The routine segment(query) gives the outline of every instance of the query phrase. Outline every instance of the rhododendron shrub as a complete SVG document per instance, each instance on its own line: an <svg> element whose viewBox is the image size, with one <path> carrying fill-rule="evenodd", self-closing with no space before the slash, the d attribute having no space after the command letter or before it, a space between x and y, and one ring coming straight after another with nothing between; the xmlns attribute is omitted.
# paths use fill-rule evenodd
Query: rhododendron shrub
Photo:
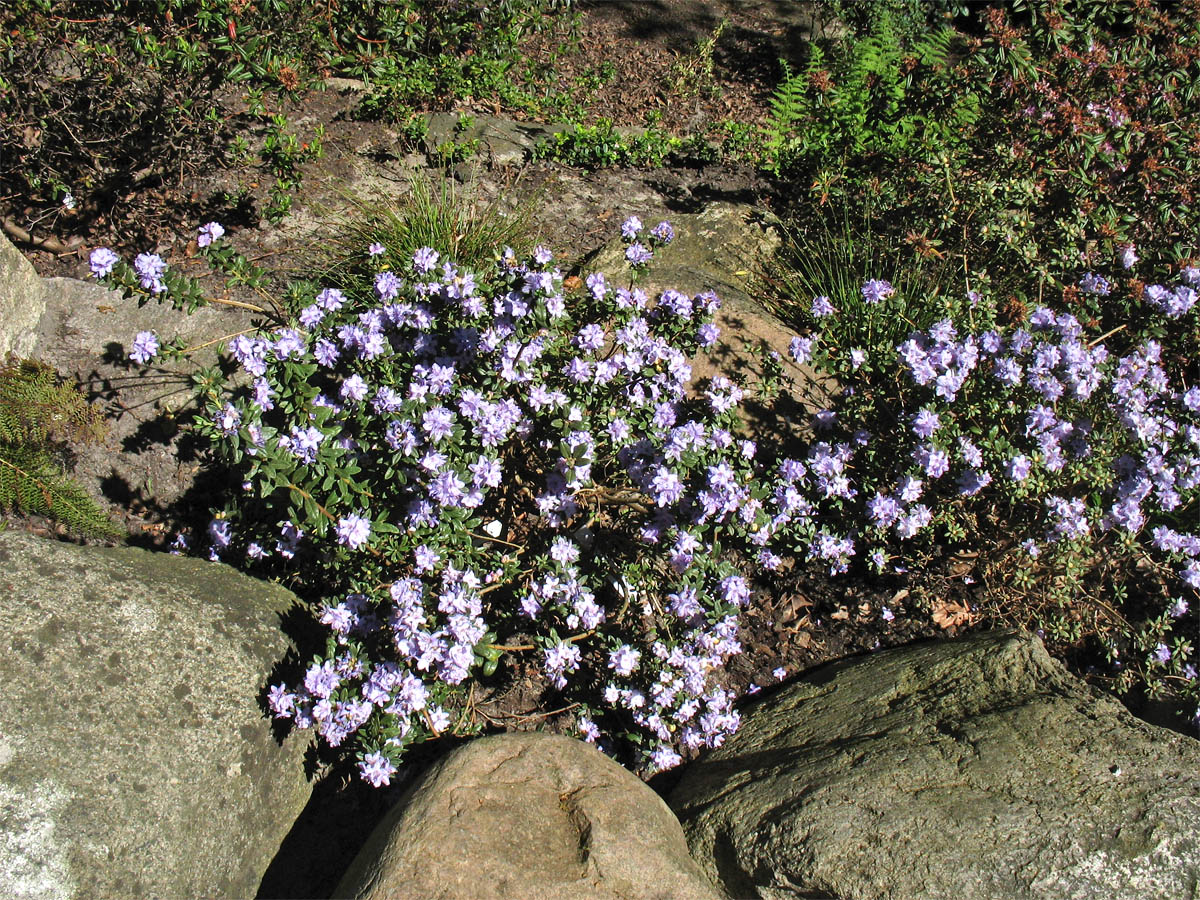
<svg viewBox="0 0 1200 900"><path fill-rule="evenodd" d="M329 747L354 749L363 778L386 785L409 745L437 735L478 731L475 699L498 667L519 661L540 671L546 702L571 710L576 731L648 771L670 767L699 748L719 746L740 721L722 668L740 650L738 627L756 576L791 567L831 576L913 572L947 551L973 557L987 619L1041 626L1056 647L1093 641L1114 663L1113 685L1196 700L1196 597L1200 582L1200 395L1176 340L1165 352L1154 331L1195 334L1194 271L1186 268L1172 284L1144 287L1145 328L1131 334L1091 336L1074 316L1042 305L1022 322L1000 326L991 300L973 292L894 344L895 327L915 305L888 281L867 280L853 314L821 296L811 300L810 328L786 349L818 377L792 389L808 401L816 384L838 391L814 416L809 439L761 449L745 437L739 409L747 389L721 375L695 383L691 361L718 340L715 294L645 293L632 281L595 272L566 282L543 247L525 261L506 251L490 272L470 272L429 246L400 259L376 241L361 254L372 276L295 289L291 316L228 343L239 373L222 388L205 375L201 430L243 485L194 545L199 552L296 586L329 636L297 681L269 687L273 714L318 733ZM127 263L96 250L93 269L129 292L190 307L197 293L158 258ZM647 231L635 216L621 230L635 271L674 233L664 224ZM226 271L243 271L211 226L201 252ZM144 363L172 345L147 332L136 335L130 357ZM1109 289L1085 275L1081 290Z"/></svg>
<svg viewBox="0 0 1200 900"><path fill-rule="evenodd" d="M713 675L738 651L737 614L750 598L749 583L718 543L762 522L764 488L755 487L752 445L735 437L740 390L725 378L693 386L690 358L718 337L712 318L720 299L668 291L653 300L633 284L593 273L570 294L545 248L523 262L508 251L490 273L469 272L429 247L362 283L320 288L280 327L235 337L227 349L240 368L239 388L209 392L201 430L244 482L244 492L214 518L205 542L211 557L319 590L313 612L329 630L328 646L297 683L272 685L269 702L276 715L317 731L329 746L356 746L363 778L386 784L407 745L444 732L470 732L469 688L507 653L536 659L550 689L576 699L578 731L587 739L633 738L644 765L661 769L680 761L679 750L718 745L739 723L732 696ZM165 265L128 267L99 252L101 273L134 292L166 290ZM623 228L635 267L673 234L666 224L645 233L633 218ZM151 356L151 335L139 335L132 355L140 362Z"/></svg>
<svg viewBox="0 0 1200 900"><path fill-rule="evenodd" d="M1128 278L1117 286L1089 272L1078 279L1078 292L1140 292L1138 318L1107 334L1092 334L1073 314L1042 305L1018 322L1002 324L992 298L971 291L960 301L900 295L886 282L868 281L853 309L838 309L828 297L796 298L803 334L791 340L791 355L836 388L813 417L813 439L782 465L768 509L780 532L764 542L843 572L856 566L882 574L909 573L914 591L953 556L971 590L978 619L1039 628L1058 652L1083 650L1109 662L1097 680L1122 692L1132 688L1196 704L1200 573L1200 386L1195 362L1200 328L1195 306L1200 271L1187 265L1165 283L1145 285ZM863 336L894 334L894 322L930 321L893 344ZM797 542L796 522L806 523L805 539Z"/></svg>

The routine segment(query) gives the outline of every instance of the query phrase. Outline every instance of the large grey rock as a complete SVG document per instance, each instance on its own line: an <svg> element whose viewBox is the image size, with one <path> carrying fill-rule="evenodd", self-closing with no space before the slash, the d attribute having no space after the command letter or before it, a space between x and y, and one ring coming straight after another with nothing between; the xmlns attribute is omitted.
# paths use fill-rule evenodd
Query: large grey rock
<svg viewBox="0 0 1200 900"><path fill-rule="evenodd" d="M0 610L5 626L0 642L0 893L5 898L252 897L267 867L311 793L303 768L304 742L295 736L279 746L257 702L272 667L289 648L277 618L295 599L287 590L250 579L223 565L136 550L80 547L14 532L0 533Z"/></svg>
<svg viewBox="0 0 1200 900"><path fill-rule="evenodd" d="M251 321L262 316L237 307L214 305L201 308L191 315L155 301L140 308L136 301L93 281L64 278L44 279L47 306L39 324L37 357L74 381L104 410L108 430L104 442L74 447L73 476L95 499L112 501L115 517L129 517L126 523L135 530L140 526L134 517L178 502L200 470L198 462L180 451L176 425L167 417L192 401L192 373L199 367L216 363L219 340L250 328ZM127 359L136 333L151 330L163 340L179 338L189 347L205 347L194 355L195 364L156 358L145 372Z"/></svg>
<svg viewBox="0 0 1200 900"><path fill-rule="evenodd" d="M45 308L44 286L41 279L31 264L4 235L0 232L0 360L10 352L22 357L29 357L34 351L38 323Z"/></svg>
<svg viewBox="0 0 1200 900"><path fill-rule="evenodd" d="M741 730L720 749L689 768L669 799L681 819L695 857L733 896L773 898L832 895L846 900L970 898L1075 900L1195 897L1200 878L1200 742L1134 719L1117 701L1094 692L1050 658L1036 637L994 632L959 641L905 648L828 668L767 698L746 716Z"/></svg>
<svg viewBox="0 0 1200 900"><path fill-rule="evenodd" d="M479 739L451 753L412 786L366 844L333 896L378 900L417 900L549 898L608 900L720 898L689 855L680 827L663 801L647 786L593 747L567 737L537 734L511 734Z"/></svg>

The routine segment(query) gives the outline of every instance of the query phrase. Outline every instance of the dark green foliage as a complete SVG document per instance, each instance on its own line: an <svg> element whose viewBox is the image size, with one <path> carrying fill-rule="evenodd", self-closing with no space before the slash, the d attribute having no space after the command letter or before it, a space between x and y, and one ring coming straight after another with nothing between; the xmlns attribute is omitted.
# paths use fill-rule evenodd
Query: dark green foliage
<svg viewBox="0 0 1200 900"><path fill-rule="evenodd" d="M828 53L817 43L810 44L804 71L794 72L786 61L781 61L784 75L771 100L772 113L765 130L768 159L777 175L795 170L843 165L853 158L884 153L895 156L948 143L973 125L978 115L974 101L947 107L913 102L911 72L918 66L942 72L954 51L956 32L945 24L908 41L893 27L890 16L878 16L870 33L849 45L833 46Z"/></svg>
<svg viewBox="0 0 1200 900"><path fill-rule="evenodd" d="M535 148L534 158L553 159L571 166L591 170L602 168L645 165L658 167L675 151L681 148L683 141L652 127L641 134L622 135L615 128L611 120L601 118L592 126L576 124L570 129L559 133Z"/></svg>
<svg viewBox="0 0 1200 900"><path fill-rule="evenodd" d="M62 382L51 368L35 362L10 358L0 369L0 509L24 515L45 515L61 522L74 532L91 537L112 538L122 534L107 518L96 502L79 485L67 478L56 458L56 452L67 442L94 442L103 439L105 428L101 414L89 405L77 389Z"/></svg>
<svg viewBox="0 0 1200 900"><path fill-rule="evenodd" d="M1073 287L1088 270L1111 278L1121 272L1117 259L1123 247L1134 245L1141 260L1137 271L1167 271L1194 257L1200 217L1194 189L1200 163L1200 6L1192 0L1172 6L1130 0L1101 4L1024 0L1005 7L973 8L970 20L941 18L923 30L896 24L887 7L872 11L852 36L814 48L803 71L786 71L774 102L768 165L798 187L802 220L811 215L811 205L852 209L852 217L869 216L890 241L930 241L971 276L1019 306L1060 297L1103 331L1118 326L1132 315L1140 295L1082 296Z"/></svg>

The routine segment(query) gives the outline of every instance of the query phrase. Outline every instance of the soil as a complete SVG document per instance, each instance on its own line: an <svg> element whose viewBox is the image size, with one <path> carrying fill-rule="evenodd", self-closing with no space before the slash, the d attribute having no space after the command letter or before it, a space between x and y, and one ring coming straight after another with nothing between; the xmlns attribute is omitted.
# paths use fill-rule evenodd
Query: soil
<svg viewBox="0 0 1200 900"><path fill-rule="evenodd" d="M766 117L781 58L794 57L800 38L819 28L808 4L777 0L583 3L577 46L553 62L565 82L611 66L611 78L586 98L590 112L624 126L645 126L648 115L673 134L719 136L721 121L757 124ZM733 660L726 678L740 692L752 683L770 689L780 668L786 678L840 658L990 625L975 614L969 570L948 565L944 571L879 578L825 578L789 572L763 582L743 626L745 653ZM516 210L532 203L533 226L564 260L578 260L605 242L625 215L634 210L645 218L695 211L716 200L735 200L768 209L783 204L790 186L775 184L748 165L734 163L583 172L542 160L514 168L474 167L458 174L481 201ZM118 358L103 363L64 356L54 362L80 380L109 414L112 427L107 443L98 448L75 448L75 472L130 530L132 543L162 548L179 529L196 525L213 490L226 487L164 408L163 394L126 385L130 372ZM304 186L292 220L302 221L346 186L401 190L413 171L429 166L423 155L403 146L393 126L354 118L357 96L352 87L312 93L287 111L299 130L325 126L325 156L304 166ZM263 895L328 896L343 866L403 786L373 792L337 769L325 780L264 883ZM263 173L246 168L225 170L189 183L173 215L164 216L154 250L176 261L195 252L173 224L217 219L229 226L233 244L249 257L285 273L302 269L312 250L312 232L298 227L271 228L245 212L220 207L221 192L245 188L261 198ZM556 714L537 671L517 666L478 699L480 718L492 729L565 728L571 716ZM23 247L42 275L86 277L86 252L60 255ZM105 243L127 253L150 249L126 245L121 235L100 230L84 235L87 249ZM528 45L528 58L549 62L557 47L541 36ZM713 50L710 80L697 46L727 22ZM523 113L473 102L461 111L519 118ZM446 747L433 746L414 756L410 771ZM34 521L16 525L62 535L50 522Z"/></svg>

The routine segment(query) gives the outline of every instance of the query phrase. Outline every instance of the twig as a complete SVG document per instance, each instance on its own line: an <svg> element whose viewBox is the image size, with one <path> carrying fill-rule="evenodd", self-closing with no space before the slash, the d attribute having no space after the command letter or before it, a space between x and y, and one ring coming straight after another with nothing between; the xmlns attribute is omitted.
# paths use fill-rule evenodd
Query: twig
<svg viewBox="0 0 1200 900"><path fill-rule="evenodd" d="M498 713L494 714L480 712L488 718L493 720L498 719L510 719L524 722L529 720L545 718L567 712L581 705L577 702L559 709L544 712L525 714L510 714Z"/></svg>
<svg viewBox="0 0 1200 900"><path fill-rule="evenodd" d="M221 337L207 341L201 344L186 348L180 352L184 353L191 353L204 348L227 340L239 336L255 332L257 329L247 329Z"/></svg>
<svg viewBox="0 0 1200 900"><path fill-rule="evenodd" d="M516 652L536 649L536 645L517 645L513 646L494 644L491 648L505 652ZM580 641L594 634L594 628L585 632L567 638L561 643L568 643Z"/></svg>
<svg viewBox="0 0 1200 900"><path fill-rule="evenodd" d="M83 243L82 239L72 239L76 241L75 246L69 246L53 236L48 236L43 238L35 237L28 231L18 225L10 218L5 218L0 224L7 233L17 240L30 245L39 249L44 249L57 254L66 255L75 253L78 247Z"/></svg>
<svg viewBox="0 0 1200 900"><path fill-rule="evenodd" d="M1109 337L1125 329L1128 326L1125 324L1121 324L1108 332L1092 341L1087 344L1088 349L1092 348Z"/></svg>
<svg viewBox="0 0 1200 900"><path fill-rule="evenodd" d="M209 302L217 304L246 309L262 313L266 315L271 315L272 311L256 305L230 299L222 298L210 298Z"/></svg>

